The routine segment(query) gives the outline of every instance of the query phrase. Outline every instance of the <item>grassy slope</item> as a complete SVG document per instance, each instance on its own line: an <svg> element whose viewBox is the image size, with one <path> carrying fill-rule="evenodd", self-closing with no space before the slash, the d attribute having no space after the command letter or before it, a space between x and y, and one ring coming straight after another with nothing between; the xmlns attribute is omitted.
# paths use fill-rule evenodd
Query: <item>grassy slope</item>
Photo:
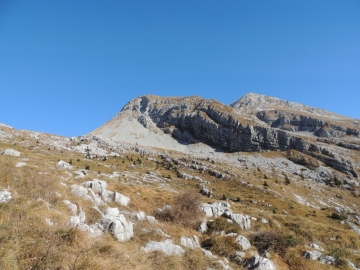
<svg viewBox="0 0 360 270"><path fill-rule="evenodd" d="M10 203L0 204L0 264L3 269L77 269L202 269L208 267L218 268L219 265L204 257L199 249L192 252L188 250L184 257L166 257L161 253L144 254L139 248L151 240L164 240L164 237L153 232L142 232L143 226L150 229L155 227L145 222L135 222L135 238L125 243L115 242L107 233L98 239L93 239L84 233L67 227L67 222L70 212L61 200L67 199L77 203L86 213L87 224L100 220L99 214L91 208L91 204L72 195L69 189L58 183L63 182L69 186L74 183L78 184L95 178L108 181L108 190L117 191L131 198L129 207L115 206L131 211L144 211L149 215L158 207L171 203L176 191L180 192L189 189L199 190L199 183L193 180L178 179L174 170L168 170L166 164L158 164L134 153L123 153L121 158L110 157L107 161L85 159L81 154L62 149L53 149L39 140L19 136L0 144L0 149L12 148L21 152L21 157L0 156L0 189L9 188L14 198ZM273 255L272 259L279 269L331 269L336 267L324 266L316 262L304 260L301 256L305 250L304 245L317 241L327 252L344 260L349 257L355 263L360 263L360 256L356 254L360 246L359 236L352 232L346 224L342 224L327 217L333 212L329 209L319 210L297 203L287 194L293 191L304 197L311 196L311 191L297 178L290 176L291 183L287 187L280 173L269 175L264 180L264 172L255 168L241 169L235 168L228 164L215 164L216 167L232 171L235 176L230 180L221 180L193 169L178 167L179 171L198 176L211 183L210 186L216 194L214 198L203 198L204 202L216 202L224 195L230 199L240 198L240 202L231 202L231 208L236 213L248 214L259 219L264 218L269 220L269 224L253 221L252 232L240 232L250 239L255 232L275 231L283 235L291 235L297 239L297 243L279 255L273 246L268 250ZM171 235L174 242L178 243L181 236L197 235L203 240L211 237L225 253L221 254L227 256L228 248L220 236L208 235L202 236L194 230L183 228L171 223L162 223L158 225L164 232ZM84 178L76 180L65 171L56 169L56 162L60 159L67 161L72 160L73 168L69 172L90 166L89 174ZM326 196L340 195L345 200L358 206L358 200L345 191L328 187L324 191ZM141 182L142 176L148 171L157 172L159 176L170 176L171 180L163 178L163 183ZM29 158L26 166L17 169L14 165L23 158ZM105 175L120 171L120 177L110 179ZM49 217L55 226L46 225L45 217ZM254 184L252 188L242 184L240 180ZM268 187L261 190L255 187L263 185L266 180ZM44 202L38 201L38 197L49 203L49 210ZM211 166L212 162L201 160L206 165ZM249 258L254 248L246 253ZM338 267L346 270L346 264ZM234 264L230 265L235 269L240 269ZM331 241L329 237L335 237L336 241ZM61 197L56 196L56 192L60 193ZM284 214L283 209L289 214Z"/></svg>

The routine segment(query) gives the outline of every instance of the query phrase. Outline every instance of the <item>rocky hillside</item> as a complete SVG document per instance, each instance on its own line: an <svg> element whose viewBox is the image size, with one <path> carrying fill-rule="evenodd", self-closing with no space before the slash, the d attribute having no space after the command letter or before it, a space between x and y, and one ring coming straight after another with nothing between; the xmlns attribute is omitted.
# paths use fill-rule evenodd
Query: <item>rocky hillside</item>
<svg viewBox="0 0 360 270"><path fill-rule="evenodd" d="M152 96L139 97L129 102L117 116L90 134L71 138L15 129L0 123L0 269L249 269L302 269L359 269L360 264L359 161L358 157L359 121L302 105L254 94L249 94L229 106L197 97L167 98Z"/></svg>
<svg viewBox="0 0 360 270"><path fill-rule="evenodd" d="M254 94L248 94L229 106L220 103L214 100L209 100L198 97L168 98L153 96L142 96L131 101L110 121L91 133L97 136L140 145L176 150L188 153L199 151L205 153L224 152L228 153L272 151L287 151L288 158L296 163L309 167L328 166L334 169L334 174L351 182L357 181L360 170L358 155L360 148L360 121L296 103L288 102L275 98Z"/></svg>

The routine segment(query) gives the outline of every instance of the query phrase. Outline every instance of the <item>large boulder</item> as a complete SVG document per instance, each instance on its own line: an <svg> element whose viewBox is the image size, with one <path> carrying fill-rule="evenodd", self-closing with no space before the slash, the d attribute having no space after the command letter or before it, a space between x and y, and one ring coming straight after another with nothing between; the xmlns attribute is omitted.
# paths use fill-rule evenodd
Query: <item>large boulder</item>
<svg viewBox="0 0 360 270"><path fill-rule="evenodd" d="M201 205L200 210L205 213L206 217L218 217L223 216L231 220L240 226L242 230L249 230L251 226L251 224L250 217L239 214L234 214L230 208L230 204L226 202L215 202L217 203L209 204L205 203Z"/></svg>
<svg viewBox="0 0 360 270"><path fill-rule="evenodd" d="M217 203L209 204L205 204L207 203L202 204L200 208L202 212L204 212L207 217L219 217L223 215L226 211L230 211L231 212L229 203L225 202L215 202Z"/></svg>
<svg viewBox="0 0 360 270"><path fill-rule="evenodd" d="M20 156L20 152L17 151L13 149L7 149L3 151L2 154L3 155L16 156Z"/></svg>
<svg viewBox="0 0 360 270"><path fill-rule="evenodd" d="M232 221L240 226L242 230L249 230L251 228L251 224L250 217L248 216L243 216L245 215L231 213L230 216L230 218Z"/></svg>
<svg viewBox="0 0 360 270"><path fill-rule="evenodd" d="M246 266L249 270L276 270L276 268L273 262L270 260L266 258L264 258L258 255L253 256L248 262Z"/></svg>
<svg viewBox="0 0 360 270"><path fill-rule="evenodd" d="M69 169L73 167L68 163L62 160L59 160L57 164L56 165L57 168L60 169Z"/></svg>
<svg viewBox="0 0 360 270"><path fill-rule="evenodd" d="M0 203L5 203L9 202L12 198L12 196L11 192L5 189L6 190L0 190Z"/></svg>
<svg viewBox="0 0 360 270"><path fill-rule="evenodd" d="M94 192L96 196L99 196L103 201L107 203L111 202L115 202L120 204L124 206L128 205L130 201L130 198L117 192L106 190L107 186L107 185L106 181L95 179L91 181L87 181L83 183L83 186Z"/></svg>
<svg viewBox="0 0 360 270"><path fill-rule="evenodd" d="M163 242L159 242L151 241L147 243L143 248L142 246L140 250L147 252L160 251L166 254L167 255L177 255L179 256L184 254L185 252L185 250L183 249L178 245L173 244L171 240L169 239L168 239Z"/></svg>
<svg viewBox="0 0 360 270"><path fill-rule="evenodd" d="M134 236L133 229L133 224L130 222L128 222L123 214L120 214L116 216L106 216L101 220L100 224L103 226L104 230L108 231L113 237L115 239L121 242L124 242L129 240Z"/></svg>
<svg viewBox="0 0 360 270"><path fill-rule="evenodd" d="M106 181L94 179L95 180L89 181L87 181L83 183L83 185L84 187L92 189L96 194L101 194L105 189L106 191L107 183Z"/></svg>
<svg viewBox="0 0 360 270"><path fill-rule="evenodd" d="M71 187L71 191L77 196L83 199L88 200L94 203L95 203L94 196L96 195L92 192L89 192L89 190L92 191L92 190L85 188L85 187L74 184ZM97 195L96 197L97 201L100 199Z"/></svg>
<svg viewBox="0 0 360 270"><path fill-rule="evenodd" d="M248 239L245 237L241 235L237 236L235 240L236 240L237 243L241 246L243 250L246 250L250 248L251 246L251 245Z"/></svg>

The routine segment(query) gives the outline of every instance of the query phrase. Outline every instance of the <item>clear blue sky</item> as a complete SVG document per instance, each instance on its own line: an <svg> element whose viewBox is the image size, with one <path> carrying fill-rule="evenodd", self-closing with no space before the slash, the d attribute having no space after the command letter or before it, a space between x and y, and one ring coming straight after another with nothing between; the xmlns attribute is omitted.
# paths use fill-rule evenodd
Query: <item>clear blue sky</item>
<svg viewBox="0 0 360 270"><path fill-rule="evenodd" d="M130 100L140 95L149 94L172 96L198 95L207 98L213 98L228 104L249 92L259 93L322 108L355 118L360 118L360 0L241 1L237 0L218 1L210 0L187 1L165 0L122 1L114 0L97 1L93 0L0 0L0 122L22 129L39 131L68 136L82 135L98 127L111 118Z"/></svg>

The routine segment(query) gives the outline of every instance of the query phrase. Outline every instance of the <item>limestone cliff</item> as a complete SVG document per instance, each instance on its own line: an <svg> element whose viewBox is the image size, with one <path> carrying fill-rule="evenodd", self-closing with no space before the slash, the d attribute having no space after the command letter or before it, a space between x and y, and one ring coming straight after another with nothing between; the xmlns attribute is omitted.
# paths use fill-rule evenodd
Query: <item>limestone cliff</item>
<svg viewBox="0 0 360 270"><path fill-rule="evenodd" d="M142 96L130 101L111 121L91 133L98 136L143 145L185 151L185 146L201 143L219 151L231 153L235 152L284 151L296 150L304 155L313 157L320 162L352 177L358 177L359 167L352 157L354 151L358 151L360 146L360 121L342 116L319 109L257 94L248 94L237 101L228 106L214 100L197 97L174 97ZM351 151L352 155L345 155L345 151Z"/></svg>

